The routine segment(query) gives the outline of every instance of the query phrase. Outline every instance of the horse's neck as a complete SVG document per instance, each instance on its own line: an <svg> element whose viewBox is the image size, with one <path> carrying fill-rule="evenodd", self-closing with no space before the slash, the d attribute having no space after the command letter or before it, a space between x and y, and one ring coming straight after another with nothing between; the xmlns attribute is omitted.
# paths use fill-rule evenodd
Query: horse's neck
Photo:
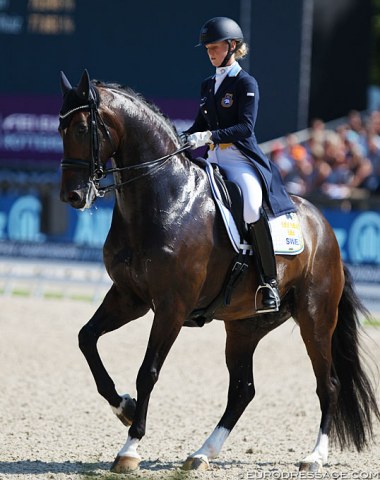
<svg viewBox="0 0 380 480"><path fill-rule="evenodd" d="M134 180L119 189L116 193L116 201L115 208L124 220L133 230L138 231L149 223L162 224L177 223L186 211L192 209L196 198L205 188L205 182L198 181L202 173L201 169L192 165L190 161L183 158L173 157L160 168Z"/></svg>
<svg viewBox="0 0 380 480"><path fill-rule="evenodd" d="M125 216L135 217L136 211L140 214L163 211L173 208L173 204L182 204L186 198L191 196L191 192L194 188L194 171L189 160L182 155L174 156L167 161L157 166L149 167L147 163L152 162L176 151L179 147L179 143L172 127L160 114L138 99L132 99L127 94L123 97L124 113L124 126L123 137L118 150L115 156L116 166L121 168L139 165L138 169L126 170L117 175L117 183L125 183L117 193L118 206Z"/></svg>
<svg viewBox="0 0 380 480"><path fill-rule="evenodd" d="M142 99L132 96L126 92L112 91L116 96L117 103L122 106L123 117L122 121L123 125L122 139L118 155L118 161L121 167L128 165L133 165L153 160L161 157L175 150L177 142L175 133L171 126L160 113L149 106Z"/></svg>

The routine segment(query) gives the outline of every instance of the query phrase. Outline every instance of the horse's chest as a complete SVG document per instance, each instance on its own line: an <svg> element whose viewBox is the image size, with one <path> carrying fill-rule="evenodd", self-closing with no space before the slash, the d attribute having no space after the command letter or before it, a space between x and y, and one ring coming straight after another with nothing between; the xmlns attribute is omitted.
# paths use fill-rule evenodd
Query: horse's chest
<svg viewBox="0 0 380 480"><path fill-rule="evenodd" d="M107 258L105 261L106 267L109 274L114 283L120 287L127 286L140 288L146 284L147 280L147 274L150 262L149 256L142 256L131 250L123 250L107 261Z"/></svg>

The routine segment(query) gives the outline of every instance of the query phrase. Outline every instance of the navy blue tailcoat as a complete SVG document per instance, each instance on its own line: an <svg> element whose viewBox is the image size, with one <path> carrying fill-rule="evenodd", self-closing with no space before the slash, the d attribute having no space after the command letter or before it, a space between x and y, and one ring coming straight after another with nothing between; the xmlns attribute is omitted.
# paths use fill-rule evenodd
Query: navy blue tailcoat
<svg viewBox="0 0 380 480"><path fill-rule="evenodd" d="M268 159L258 145L254 131L257 116L259 99L259 92L257 80L242 69L237 73L225 78L214 95L214 76L209 77L202 82L201 89L201 100L199 110L193 125L185 132L189 134L196 132L211 130L213 144L232 143L252 162L262 180L264 198L275 217L276 216L295 211L295 207L286 190L279 171L276 165Z"/></svg>

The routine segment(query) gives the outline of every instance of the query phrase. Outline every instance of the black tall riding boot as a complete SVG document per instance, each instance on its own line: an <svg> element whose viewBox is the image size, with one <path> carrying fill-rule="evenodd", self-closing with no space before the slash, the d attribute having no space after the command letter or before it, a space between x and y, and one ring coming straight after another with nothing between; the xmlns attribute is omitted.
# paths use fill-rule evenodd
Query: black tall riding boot
<svg viewBox="0 0 380 480"><path fill-rule="evenodd" d="M263 308L258 309L259 312L265 312L278 311L280 303L280 298L278 290L276 263L269 225L265 216L261 215L260 219L256 222L249 225L250 236L254 250L254 255L259 274L260 274L261 284L258 288L256 295L260 290L262 294L262 302Z"/></svg>

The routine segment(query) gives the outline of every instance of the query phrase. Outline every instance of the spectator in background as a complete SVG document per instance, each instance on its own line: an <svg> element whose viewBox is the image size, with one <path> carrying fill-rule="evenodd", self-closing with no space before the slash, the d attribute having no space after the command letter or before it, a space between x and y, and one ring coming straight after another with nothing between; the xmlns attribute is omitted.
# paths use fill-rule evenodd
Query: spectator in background
<svg viewBox="0 0 380 480"><path fill-rule="evenodd" d="M321 119L317 118L312 121L310 127L310 137L300 145L295 134L287 134L285 147L277 141L275 151L273 155L273 161L278 165L286 187L290 193L295 193L300 195L319 194L334 198L347 198L353 195L358 194L359 190L374 193L380 193L380 111L373 111L365 122L359 111L353 110L348 114L347 122L340 125L334 130L329 130Z"/></svg>
<svg viewBox="0 0 380 480"><path fill-rule="evenodd" d="M348 128L353 131L357 133L358 135L362 135L365 136L365 128L363 120L361 115L359 111L355 110L351 110L348 114Z"/></svg>
<svg viewBox="0 0 380 480"><path fill-rule="evenodd" d="M346 136L352 136L353 140L352 141L358 144L363 150L363 154L366 147L366 143L367 133L366 128L361 115L359 111L353 110L348 113L348 126Z"/></svg>
<svg viewBox="0 0 380 480"><path fill-rule="evenodd" d="M308 152L306 148L300 144L294 144L290 150L290 158L294 167L285 175L284 180L285 185L288 191L291 193L303 196L311 192L313 166L309 158Z"/></svg>
<svg viewBox="0 0 380 480"><path fill-rule="evenodd" d="M352 130L348 130L346 134L346 140L345 144L346 148L346 156L348 163L348 167L351 173L351 178L348 186L352 188L365 188L366 182L372 174L373 168L370 161L366 156L367 149L367 140L365 137L365 146L363 145L364 137Z"/></svg>
<svg viewBox="0 0 380 480"><path fill-rule="evenodd" d="M373 133L369 133L367 141L367 157L371 164L372 168L372 172L370 176L365 180L364 185L370 192L375 193L380 193L380 136Z"/></svg>
<svg viewBox="0 0 380 480"><path fill-rule="evenodd" d="M380 194L380 111L373 111L367 121L367 145L366 156L371 163L372 169L372 173L369 178L365 182L365 187L372 193L376 193Z"/></svg>
<svg viewBox="0 0 380 480"><path fill-rule="evenodd" d="M319 144L323 144L325 140L326 136L330 130L326 129L325 123L321 119L317 118L311 121L309 132L310 134L308 139L305 143L306 147L310 152L314 145Z"/></svg>
<svg viewBox="0 0 380 480"><path fill-rule="evenodd" d="M352 178L352 173L350 170L343 140L339 134L335 132L330 132L325 141L325 159L331 170L326 178L324 183L321 187L321 190L327 195L332 198L347 198L350 194L349 184Z"/></svg>
<svg viewBox="0 0 380 480"><path fill-rule="evenodd" d="M286 138L286 142L285 146L279 141L274 144L271 151L271 160L278 166L281 175L283 179L294 167L294 163L291 157L291 145L296 143L296 139L295 135L288 135Z"/></svg>
<svg viewBox="0 0 380 480"><path fill-rule="evenodd" d="M325 124L322 119L318 118L315 118L311 120L310 125L310 130L313 132L324 132L325 128Z"/></svg>
<svg viewBox="0 0 380 480"><path fill-rule="evenodd" d="M323 193L323 186L331 172L331 168L326 161L325 156L324 146L321 142L317 144L315 144L311 150L311 154L313 170L311 177L310 193L314 193L319 194Z"/></svg>
<svg viewBox="0 0 380 480"><path fill-rule="evenodd" d="M307 148L299 143L296 135L290 133L286 138L286 144L284 147L281 142L276 142L272 149L271 159L278 166L286 188L289 193L300 195L302 196L310 193L312 186L313 178L313 165L311 156Z"/></svg>
<svg viewBox="0 0 380 480"><path fill-rule="evenodd" d="M380 136L380 111L373 111L370 116L368 120L367 130L372 134Z"/></svg>
<svg viewBox="0 0 380 480"><path fill-rule="evenodd" d="M293 164L285 153L285 149L282 142L278 141L273 144L271 148L270 157L273 162L278 166L282 178L293 168Z"/></svg>

